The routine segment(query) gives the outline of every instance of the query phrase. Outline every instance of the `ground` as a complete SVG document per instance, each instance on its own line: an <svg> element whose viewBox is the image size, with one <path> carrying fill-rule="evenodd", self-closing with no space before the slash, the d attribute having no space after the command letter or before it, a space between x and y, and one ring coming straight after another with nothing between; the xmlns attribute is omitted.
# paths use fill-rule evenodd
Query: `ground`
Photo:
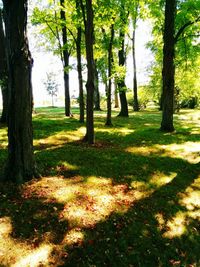
<svg viewBox="0 0 200 267"><path fill-rule="evenodd" d="M91 146L81 142L85 132L85 127L78 122L77 110L73 110L74 118L64 118L62 108L43 108L37 109L33 119L35 156L41 175L41 179L35 179L20 186L7 183L1 184L0 199L0 266L22 267L27 266L99 266L145 267L166 266L200 267L200 162L200 111L185 110L174 116L176 132L168 134L159 131L161 113L156 111L144 111L137 113L131 112L129 118L120 118L113 112L113 127L105 127L105 112L95 112L95 126L96 144ZM0 167L2 175L7 153L7 134L5 126L1 125L0 132Z"/></svg>

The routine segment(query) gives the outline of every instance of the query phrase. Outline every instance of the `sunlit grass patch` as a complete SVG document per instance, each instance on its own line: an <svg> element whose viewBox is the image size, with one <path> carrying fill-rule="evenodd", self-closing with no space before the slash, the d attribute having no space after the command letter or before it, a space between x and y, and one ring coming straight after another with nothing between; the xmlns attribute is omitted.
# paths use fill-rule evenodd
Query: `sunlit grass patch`
<svg viewBox="0 0 200 267"><path fill-rule="evenodd" d="M51 249L51 247L46 244L45 245L41 245L36 249L33 248L32 245L28 244L27 242L23 242L13 238L11 236L13 230L12 227L12 222L11 218L7 217L2 217L4 218L0 218L0 264L2 264L5 266L19 267L26 266L39 266L39 264L48 264L48 260Z"/></svg>
<svg viewBox="0 0 200 267"><path fill-rule="evenodd" d="M50 178L43 178L40 180L33 183L29 184L23 190L25 198L33 197L31 196L42 198L44 202L55 202L62 203L65 207L58 217L62 220L67 220L70 228L79 227L94 227L99 222L106 219L112 212L122 213L126 212L134 202L150 194L149 192L144 190L141 192L133 188L132 190L127 187L127 185L113 185L111 179L93 177L85 178L77 177L65 179L60 177L54 177Z"/></svg>

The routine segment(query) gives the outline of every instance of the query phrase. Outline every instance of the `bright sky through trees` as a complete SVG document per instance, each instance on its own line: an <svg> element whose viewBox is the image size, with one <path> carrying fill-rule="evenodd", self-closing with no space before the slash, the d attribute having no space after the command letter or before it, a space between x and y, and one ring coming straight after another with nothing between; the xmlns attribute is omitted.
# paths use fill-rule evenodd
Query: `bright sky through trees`
<svg viewBox="0 0 200 267"><path fill-rule="evenodd" d="M61 105L64 105L64 98L63 79L62 66L59 58L51 53L49 52L43 52L43 48L38 47L37 43L35 43L35 38L30 34L35 30L31 28L29 32L29 38L30 48L32 55L34 59L34 66L32 72L32 77L34 98L34 102L35 106L47 105L51 100L48 94L44 85L44 81L46 77L46 73L52 72L56 75L59 86L58 98ZM145 84L148 80L148 73L147 69L150 63L154 59L149 49L145 47L146 43L150 40L151 36L151 26L148 21L140 21L137 29L136 36L136 56L138 72L138 84ZM73 68L70 72L70 92L71 96L78 96L78 79L76 69L76 63L75 59L71 58L71 64L73 64ZM127 73L126 82L128 88L132 88L132 58L130 54L127 59ZM0 108L2 108L2 97L0 91ZM104 88L101 89L102 93L104 93Z"/></svg>

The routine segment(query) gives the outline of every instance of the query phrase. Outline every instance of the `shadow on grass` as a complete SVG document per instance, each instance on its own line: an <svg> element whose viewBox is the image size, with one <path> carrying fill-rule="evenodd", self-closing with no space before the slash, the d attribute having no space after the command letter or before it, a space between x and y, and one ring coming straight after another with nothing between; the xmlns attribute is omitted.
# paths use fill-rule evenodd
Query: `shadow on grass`
<svg viewBox="0 0 200 267"><path fill-rule="evenodd" d="M75 192L73 201L70 205L70 198L62 203L53 197L55 192L51 192L51 185L58 183L59 177L54 183L53 178L47 180L46 186L34 188L39 191L30 190L29 185L22 188L17 192L16 187L1 190L1 199L0 218L11 218L12 228L10 235L15 241L30 243L33 250L40 247L43 242L59 245L63 242L67 232L74 230L84 232L84 239L76 241L61 248L64 252L59 252L54 249L49 256L58 253L56 260L51 262L48 266L129 266L196 266L200 263L199 248L200 241L199 230L199 202L192 199L188 202L189 194L200 189L199 184L194 182L199 178L200 166L187 163L182 160L177 160L180 168L175 170L173 165L174 159L166 158L167 163L158 169L167 173L177 171L171 181L156 188L148 188L150 173L145 183L147 187L137 188L133 181L132 186L124 187L123 191L124 197L131 193L133 198L130 203L123 202L127 209L123 212L112 210L104 217L100 217L94 224L82 222L86 214L78 214L79 222L71 220L69 215L74 202L74 206L75 212L80 210L80 205L88 205L91 200L88 196L89 178L68 181L68 189L66 184L62 197L68 197L64 194ZM134 195L139 190L150 190L148 194L139 200ZM111 190L117 188L115 177L112 177L108 196L113 197ZM93 189L99 190L99 199L101 199L102 188L97 189L97 183ZM84 207L87 212L94 213L93 209ZM84 187L82 192L77 192L77 187L80 191L79 185ZM154 171L157 171L158 166L154 165ZM121 182L120 187L127 181ZM95 175L91 171L88 175ZM104 191L106 184L102 185ZM57 196L62 195L58 191ZM62 261L58 258L62 255ZM60 190L59 183L57 189ZM74 188L70 186L79 186ZM61 215L65 213L66 217Z"/></svg>

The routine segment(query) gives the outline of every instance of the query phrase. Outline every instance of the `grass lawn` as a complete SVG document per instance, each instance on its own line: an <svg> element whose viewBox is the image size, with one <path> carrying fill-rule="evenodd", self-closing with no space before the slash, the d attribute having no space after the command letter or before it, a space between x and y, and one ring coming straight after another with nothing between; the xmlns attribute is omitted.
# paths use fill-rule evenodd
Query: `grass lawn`
<svg viewBox="0 0 200 267"><path fill-rule="evenodd" d="M81 142L85 132L85 127L78 122L78 111L74 109L74 118L67 118L63 116L64 110L60 108L39 108L33 119L35 156L41 175L41 179L35 179L18 187L11 184L0 184L0 266L22 267L27 266L64 266L101 267L105 266L122 267L157 267L165 266L200 267L200 110L184 110L175 116L176 133L163 133L159 131L161 113L154 111L142 111L138 113L130 112L129 118L122 118L116 117L117 113L113 112L113 127L105 127L105 112L95 112L95 131L96 141L95 145L90 146ZM2 175L7 153L7 129L1 125L0 130L0 175Z"/></svg>

